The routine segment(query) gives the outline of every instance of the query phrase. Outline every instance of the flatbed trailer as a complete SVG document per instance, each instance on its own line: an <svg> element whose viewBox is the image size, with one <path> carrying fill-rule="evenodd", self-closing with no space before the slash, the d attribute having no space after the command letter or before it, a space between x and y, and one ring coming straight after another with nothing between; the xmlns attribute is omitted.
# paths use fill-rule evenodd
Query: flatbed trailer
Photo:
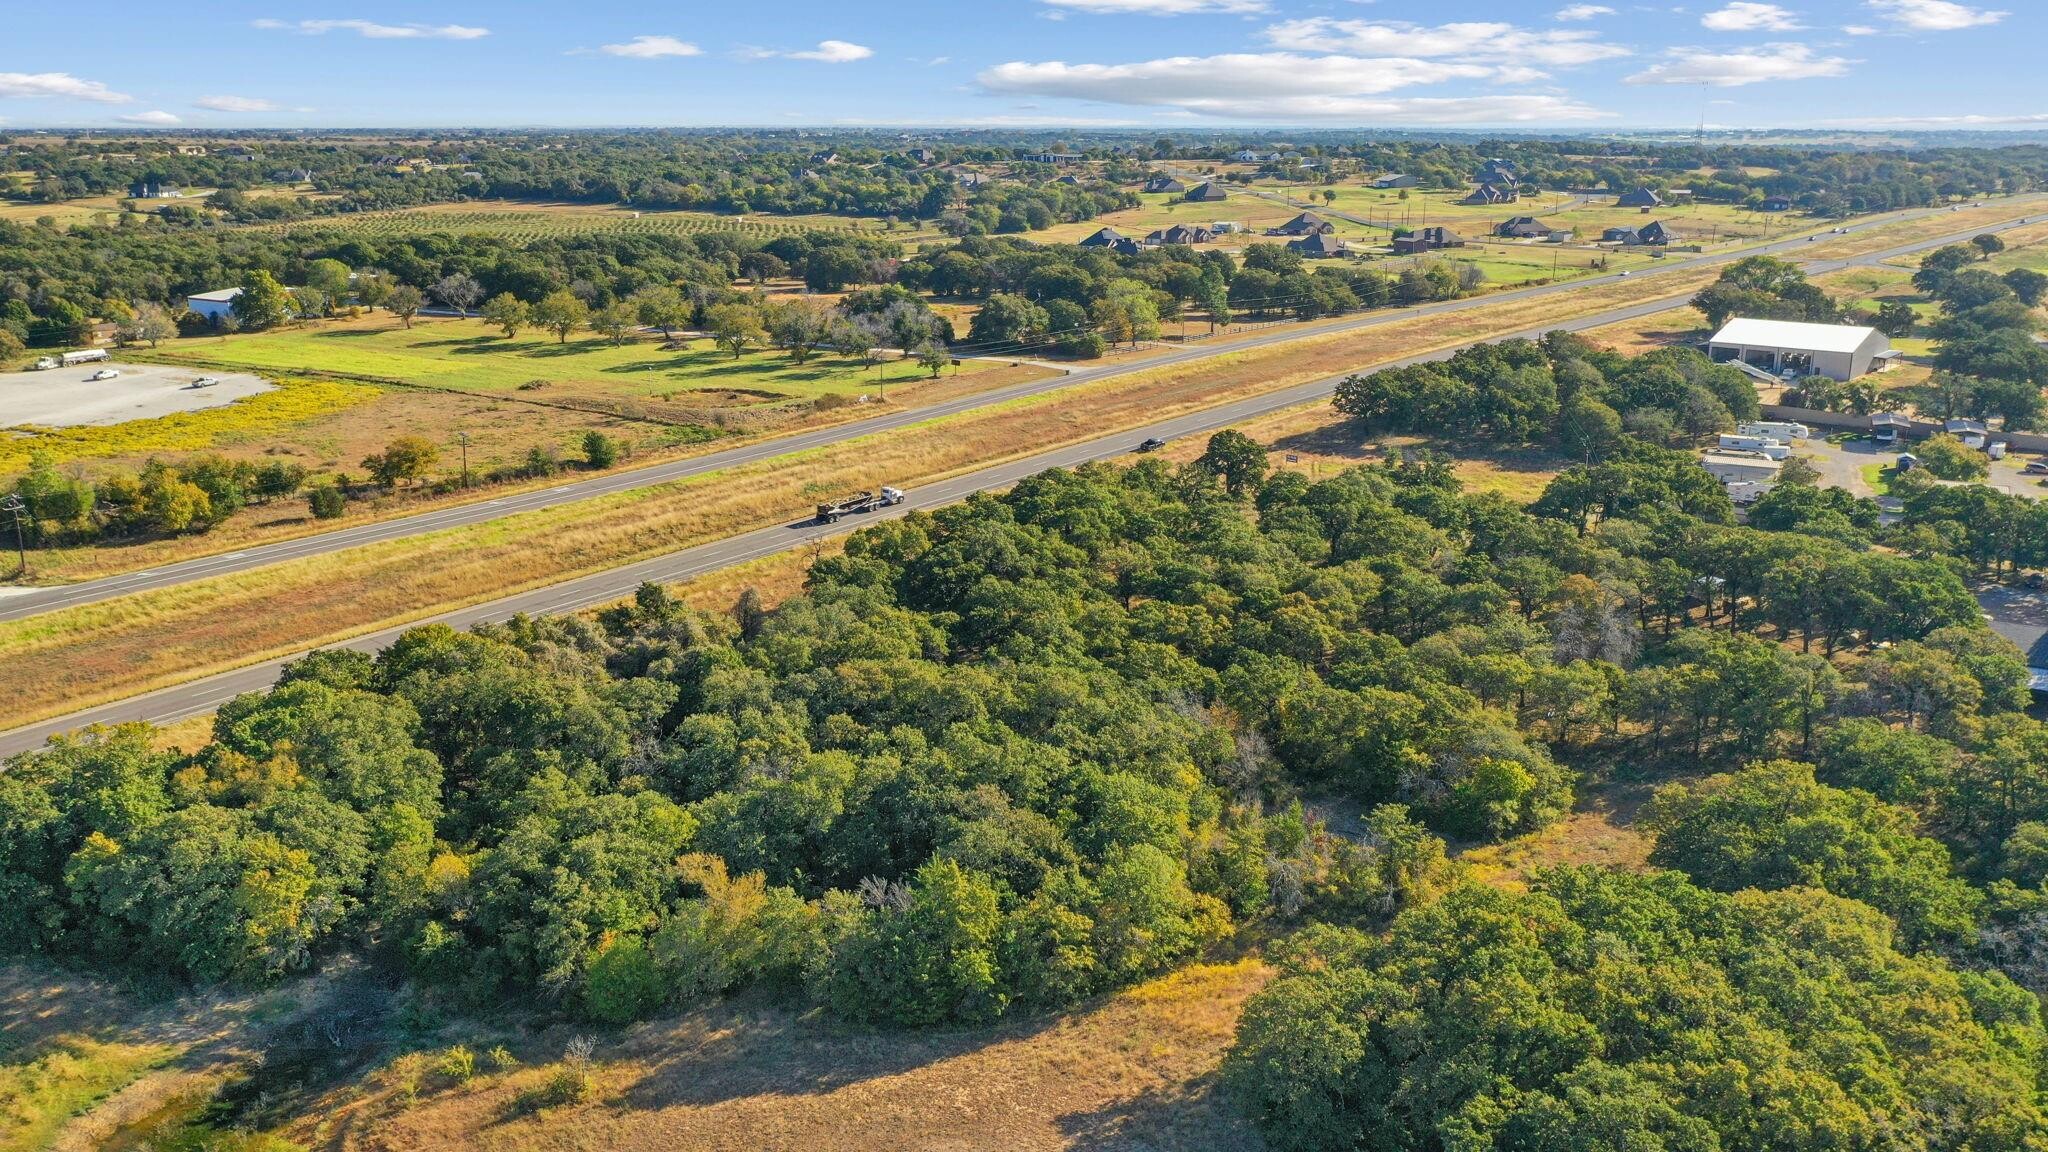
<svg viewBox="0 0 2048 1152"><path fill-rule="evenodd" d="M820 523L836 523L844 516L869 512L904 503L905 495L900 489L884 486L878 492L864 491L830 502L819 504L816 509L816 521Z"/></svg>

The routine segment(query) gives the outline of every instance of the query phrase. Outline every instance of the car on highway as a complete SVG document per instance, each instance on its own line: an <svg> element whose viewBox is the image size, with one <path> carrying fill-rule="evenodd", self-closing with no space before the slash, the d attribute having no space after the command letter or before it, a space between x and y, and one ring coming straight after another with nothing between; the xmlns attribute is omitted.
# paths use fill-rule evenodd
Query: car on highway
<svg viewBox="0 0 2048 1152"><path fill-rule="evenodd" d="M109 380L117 378L121 375L120 370L110 369L102 369L91 374L86 380L94 382Z"/></svg>
<svg viewBox="0 0 2048 1152"><path fill-rule="evenodd" d="M1137 452L1151 452L1156 451L1166 446L1167 441L1157 437L1152 437L1144 440L1137 447Z"/></svg>

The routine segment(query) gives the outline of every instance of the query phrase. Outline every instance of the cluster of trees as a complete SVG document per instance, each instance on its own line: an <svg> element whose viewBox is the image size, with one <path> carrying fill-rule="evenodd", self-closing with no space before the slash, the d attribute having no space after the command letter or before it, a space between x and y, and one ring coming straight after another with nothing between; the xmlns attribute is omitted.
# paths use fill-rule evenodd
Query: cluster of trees
<svg viewBox="0 0 2048 1152"><path fill-rule="evenodd" d="M1988 233L1970 244L1945 247L1928 254L1913 277L1914 286L1938 303L1942 312L1930 332L1939 341L1934 362L1943 375L1934 388L1940 403L1960 415L2003 419L2005 427L2018 430L2038 427L2044 413L2041 389L2048 386L2048 351L2033 339L2039 327L2037 307L2048 297L2048 275L2020 267L1999 275L1980 266L2004 247L2002 240Z"/></svg>
<svg viewBox="0 0 2048 1152"><path fill-rule="evenodd" d="M107 536L166 535L206 531L251 503L263 503L293 495L307 482L308 470L302 465L281 459L257 463L205 453L174 464L152 458L136 473L117 472L89 480L82 471L64 472L48 454L36 454L25 473L15 479L10 492L24 501L22 524L28 544L69 544Z"/></svg>
<svg viewBox="0 0 2048 1152"><path fill-rule="evenodd" d="M1538 341L1518 339L1462 349L1448 360L1348 377L1338 385L1333 402L1338 411L1378 430L1454 435L1502 444L1546 443L1587 464L1602 461L1624 448L1626 437L1657 444L1688 442L1733 428L1736 421L1755 418L1759 408L1753 384L1737 369L1713 363L1693 349L1663 349L1635 358L1619 355L1569 333L1551 332Z"/></svg>
<svg viewBox="0 0 2048 1152"><path fill-rule="evenodd" d="M1278 244L1253 243L1239 256L1168 245L1128 255L1069 245L1038 245L997 238L968 238L947 249L923 253L897 268L897 281L907 288L984 301L971 325L967 347L977 351L1010 352L1036 347L1079 356L1097 355L1113 344L1158 336L1162 326L1198 313L1211 330L1241 318L1311 319L1368 308L1459 297L1477 289L1484 278L1468 265L1434 264L1405 270L1396 277L1353 265L1308 268L1302 256Z"/></svg>
<svg viewBox="0 0 2048 1152"><path fill-rule="evenodd" d="M1398 918L1383 940L1346 928L1313 929L1286 945L1281 977L1248 1004L1227 1071L1276 1149L1589 1149L1819 1149L1907 1145L2018 1151L2048 1138L2039 1085L2045 1033L2035 997L1996 974L1969 972L1908 949L1887 917L1865 905L1808 887L1720 894L1673 871L1647 875L1579 868L1545 872L1522 894L1472 884Z"/></svg>

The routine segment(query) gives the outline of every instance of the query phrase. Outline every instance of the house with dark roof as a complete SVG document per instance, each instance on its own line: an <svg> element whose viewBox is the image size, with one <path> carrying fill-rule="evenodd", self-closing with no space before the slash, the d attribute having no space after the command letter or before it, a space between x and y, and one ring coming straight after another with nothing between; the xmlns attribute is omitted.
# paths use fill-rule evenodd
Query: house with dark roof
<svg viewBox="0 0 2048 1152"><path fill-rule="evenodd" d="M1518 216L1494 227L1494 235L1501 238L1518 239L1546 239L1555 231L1552 227L1531 216Z"/></svg>
<svg viewBox="0 0 2048 1152"><path fill-rule="evenodd" d="M1661 221L1654 221L1637 231L1637 242L1642 245L1655 246L1664 246L1677 242L1678 236Z"/></svg>
<svg viewBox="0 0 2048 1152"><path fill-rule="evenodd" d="M1079 247L1090 247L1113 248L1120 242L1126 239L1122 234L1109 227L1103 227L1077 243Z"/></svg>
<svg viewBox="0 0 2048 1152"><path fill-rule="evenodd" d="M1489 158L1480 167L1473 177L1477 183L1514 186L1521 182L1518 165L1511 160L1496 158Z"/></svg>
<svg viewBox="0 0 2048 1152"><path fill-rule="evenodd" d="M1160 174L1152 177L1143 185L1143 191L1147 193L1182 193L1186 191L1188 185L1168 175Z"/></svg>
<svg viewBox="0 0 2048 1152"><path fill-rule="evenodd" d="M1059 165L1068 165L1082 162L1085 158L1084 154L1076 153L1054 152L1044 152L1027 155L1024 159L1035 162Z"/></svg>
<svg viewBox="0 0 2048 1152"><path fill-rule="evenodd" d="M1419 185L1419 179L1412 175L1395 173L1384 175L1375 180L1372 186L1377 190L1413 188Z"/></svg>
<svg viewBox="0 0 2048 1152"><path fill-rule="evenodd" d="M1498 205L1518 202L1520 193L1511 186L1504 186L1489 183L1478 186L1459 203L1469 206L1479 206Z"/></svg>
<svg viewBox="0 0 2048 1152"><path fill-rule="evenodd" d="M1205 182L1189 189L1183 196L1184 200L1195 202L1219 202L1227 199L1227 192L1219 185L1213 182Z"/></svg>
<svg viewBox="0 0 2048 1152"><path fill-rule="evenodd" d="M1286 246L1289 251L1295 252L1307 258L1330 258L1348 255L1348 245L1330 233L1319 232L1289 241Z"/></svg>
<svg viewBox="0 0 2048 1152"><path fill-rule="evenodd" d="M1121 238L1109 249L1119 255L1132 256L1138 255L1143 251L1143 247L1138 241L1128 238Z"/></svg>
<svg viewBox="0 0 2048 1152"><path fill-rule="evenodd" d="M1780 195L1765 197L1760 205L1760 209L1766 212L1779 213L1791 211L1795 204L1790 197Z"/></svg>
<svg viewBox="0 0 2048 1152"><path fill-rule="evenodd" d="M1183 225L1176 225L1152 232L1145 239L1146 244L1155 246L1168 245L1190 245L1210 242L1213 238L1213 234L1208 228Z"/></svg>
<svg viewBox="0 0 2048 1152"><path fill-rule="evenodd" d="M928 148L918 147L907 150L906 156L911 160L919 164L929 164L936 158L934 153Z"/></svg>
<svg viewBox="0 0 2048 1152"><path fill-rule="evenodd" d="M1392 242L1393 251L1398 254L1414 254L1444 248L1464 247L1468 243L1464 238L1442 227L1433 227L1421 229L1395 238Z"/></svg>
<svg viewBox="0 0 2048 1152"><path fill-rule="evenodd" d="M1665 200L1655 190L1645 187L1639 187L1618 197L1616 206L1623 208L1637 208L1647 210L1663 206Z"/></svg>
<svg viewBox="0 0 2048 1152"><path fill-rule="evenodd" d="M1082 183L1080 179L1072 175L1064 175L1057 178L1054 183L1070 186L1078 186Z"/></svg>
<svg viewBox="0 0 2048 1152"><path fill-rule="evenodd" d="M1331 223L1312 213L1304 212L1283 224L1267 230L1266 234L1270 236L1305 236L1332 232L1336 229Z"/></svg>

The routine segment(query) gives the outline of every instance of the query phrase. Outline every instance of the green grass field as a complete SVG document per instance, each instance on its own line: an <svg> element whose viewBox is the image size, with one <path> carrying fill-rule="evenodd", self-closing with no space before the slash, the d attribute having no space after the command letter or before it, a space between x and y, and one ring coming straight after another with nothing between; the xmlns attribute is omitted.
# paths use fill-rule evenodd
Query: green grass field
<svg viewBox="0 0 2048 1152"><path fill-rule="evenodd" d="M780 351L754 351L736 359L705 340L693 341L687 351L664 352L655 341L632 341L615 346L600 338L578 337L560 344L550 335L524 332L508 341L480 320L423 321L410 330L397 325L309 327L169 344L159 354L165 359L275 371L323 371L398 380L417 385L481 393L510 392L540 381L566 392L631 397L700 396L705 402L742 405L855 394L928 376L915 362L894 361L869 369L850 357L824 353L799 366ZM967 360L957 370L969 374L995 365Z"/></svg>

